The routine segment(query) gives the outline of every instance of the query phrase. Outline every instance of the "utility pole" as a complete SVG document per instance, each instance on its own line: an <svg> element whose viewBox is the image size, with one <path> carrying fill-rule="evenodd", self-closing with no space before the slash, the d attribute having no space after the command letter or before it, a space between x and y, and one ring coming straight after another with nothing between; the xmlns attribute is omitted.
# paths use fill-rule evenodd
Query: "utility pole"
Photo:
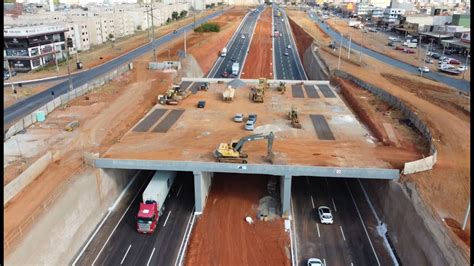
<svg viewBox="0 0 474 266"><path fill-rule="evenodd" d="M339 48L339 53L338 64L337 68L339 71L340 67L340 62L341 56L342 46L343 36L341 33L341 38Z"/></svg>
<svg viewBox="0 0 474 266"><path fill-rule="evenodd" d="M352 33L351 31L349 38L350 36L349 40L348 51L348 59L350 59L351 44L351 37Z"/></svg>
<svg viewBox="0 0 474 266"><path fill-rule="evenodd" d="M183 29L184 39L184 57L186 58L187 53L186 52L186 31L187 30Z"/></svg>
<svg viewBox="0 0 474 266"><path fill-rule="evenodd" d="M56 69L58 73L59 71L58 62L57 57L57 53L55 45L54 48L55 56L54 54L55 58Z"/></svg>
<svg viewBox="0 0 474 266"><path fill-rule="evenodd" d="M68 43L68 39L66 39L65 46L66 51L67 53L66 57L67 65L68 74L69 88L71 92L74 89L73 86L70 73L69 56L69 50Z"/></svg>
<svg viewBox="0 0 474 266"><path fill-rule="evenodd" d="M364 38L361 39L361 45L360 43L361 46L360 51L359 55L360 53L360 57L359 60L361 64L362 62L362 56L363 42Z"/></svg>
<svg viewBox="0 0 474 266"><path fill-rule="evenodd" d="M12 92L13 93L15 94L16 97L14 85L13 82L12 78L13 80L13 78L10 65L8 59L6 60L9 74L10 78L10 81Z"/></svg>
<svg viewBox="0 0 474 266"><path fill-rule="evenodd" d="M466 58L465 66L465 70L463 72L462 78L464 81L464 76L468 66L468 62L470 51L467 51Z"/></svg>
<svg viewBox="0 0 474 266"><path fill-rule="evenodd" d="M418 45L418 50L417 59L421 58L420 57L421 49L421 35L420 33Z"/></svg>
<svg viewBox="0 0 474 266"><path fill-rule="evenodd" d="M153 54L153 61L155 62L157 61L156 54L156 49L154 43L154 30L153 7L153 2L151 2L150 13L151 11L151 24L152 40Z"/></svg>

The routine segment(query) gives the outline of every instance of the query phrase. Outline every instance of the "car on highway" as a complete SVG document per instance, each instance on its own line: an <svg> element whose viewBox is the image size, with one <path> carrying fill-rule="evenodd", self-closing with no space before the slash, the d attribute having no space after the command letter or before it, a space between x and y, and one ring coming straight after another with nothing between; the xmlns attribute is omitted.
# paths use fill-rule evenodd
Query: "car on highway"
<svg viewBox="0 0 474 266"><path fill-rule="evenodd" d="M418 66L418 71L422 72L426 72L425 73L430 71L430 69L428 67L424 66L420 66L419 68Z"/></svg>
<svg viewBox="0 0 474 266"><path fill-rule="evenodd" d="M245 39L245 35L243 33L241 36L242 39Z"/></svg>
<svg viewBox="0 0 474 266"><path fill-rule="evenodd" d="M284 55L287 56L290 54L287 52L285 52Z"/></svg>
<svg viewBox="0 0 474 266"><path fill-rule="evenodd" d="M322 261L318 258L309 258L307 262L307 266L325 266Z"/></svg>
<svg viewBox="0 0 474 266"><path fill-rule="evenodd" d="M229 75L230 74L226 71L225 70L222 74L222 77L228 77Z"/></svg>
<svg viewBox="0 0 474 266"><path fill-rule="evenodd" d="M234 57L232 57L231 60L233 62L235 62L237 59Z"/></svg>
<svg viewBox="0 0 474 266"><path fill-rule="evenodd" d="M287 48L290 49L291 49L291 45L288 45Z"/></svg>
<svg viewBox="0 0 474 266"><path fill-rule="evenodd" d="M330 208L326 206L320 206L318 209L318 213L320 220L322 224L332 224L333 222L333 217Z"/></svg>
<svg viewBox="0 0 474 266"><path fill-rule="evenodd" d="M235 113L234 120L236 122L243 122L244 116L244 114L242 113L237 113L236 115Z"/></svg>
<svg viewBox="0 0 474 266"><path fill-rule="evenodd" d="M247 120L245 127L245 130L249 131L253 131L254 130L254 126L255 124L253 120Z"/></svg>

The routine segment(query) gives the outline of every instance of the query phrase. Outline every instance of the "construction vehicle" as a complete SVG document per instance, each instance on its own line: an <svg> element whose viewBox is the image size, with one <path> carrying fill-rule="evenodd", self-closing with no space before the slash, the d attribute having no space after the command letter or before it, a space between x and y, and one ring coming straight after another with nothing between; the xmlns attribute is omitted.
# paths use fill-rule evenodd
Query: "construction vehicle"
<svg viewBox="0 0 474 266"><path fill-rule="evenodd" d="M180 101L188 97L192 92L189 90L182 90L180 86L175 84L168 90L167 90L166 94L162 95L158 95L158 101L160 104L177 105L179 100Z"/></svg>
<svg viewBox="0 0 474 266"><path fill-rule="evenodd" d="M80 122L77 120L75 120L70 122L65 126L64 130L69 132L73 131L76 128L80 126Z"/></svg>
<svg viewBox="0 0 474 266"><path fill-rule="evenodd" d="M204 82L198 87L198 91L199 90L207 91L209 88L209 84L208 82Z"/></svg>
<svg viewBox="0 0 474 266"><path fill-rule="evenodd" d="M176 172L170 171L156 171L156 172L143 192L142 197L142 203L140 203L138 213L136 217L136 228L139 233L154 233L158 220L162 215L165 208L164 203L176 176Z"/></svg>
<svg viewBox="0 0 474 266"><path fill-rule="evenodd" d="M271 163L273 159L272 144L273 146L274 135L272 131L268 134L258 134L246 136L237 141L233 141L230 143L220 143L216 150L215 149L214 155L218 162L233 163L247 163L248 154L242 150L245 143L251 141L262 140L266 139L268 141L267 148L267 155L266 157Z"/></svg>
<svg viewBox="0 0 474 266"><path fill-rule="evenodd" d="M223 95L223 100L226 101L233 101L235 92L235 89L230 86L230 85L224 90Z"/></svg>
<svg viewBox="0 0 474 266"><path fill-rule="evenodd" d="M289 111L288 116L291 121L292 126L295 128L302 128L300 121L299 121L297 109L295 106L292 106L290 112Z"/></svg>
<svg viewBox="0 0 474 266"><path fill-rule="evenodd" d="M282 93L283 95L286 91L286 86L285 82L280 82L278 87L278 91Z"/></svg>
<svg viewBox="0 0 474 266"><path fill-rule="evenodd" d="M264 92L263 87L258 86L258 87L251 88L251 91L249 95L250 100L254 101L252 102L263 103L264 101Z"/></svg>
<svg viewBox="0 0 474 266"><path fill-rule="evenodd" d="M234 62L232 66L232 75L238 76L240 67L239 68L239 64L238 62Z"/></svg>
<svg viewBox="0 0 474 266"><path fill-rule="evenodd" d="M266 78L259 78L259 86L262 86L264 91L268 89L269 89L269 85Z"/></svg>
<svg viewBox="0 0 474 266"><path fill-rule="evenodd" d="M227 48L225 46L220 53L221 58L222 57L226 57L227 52Z"/></svg>

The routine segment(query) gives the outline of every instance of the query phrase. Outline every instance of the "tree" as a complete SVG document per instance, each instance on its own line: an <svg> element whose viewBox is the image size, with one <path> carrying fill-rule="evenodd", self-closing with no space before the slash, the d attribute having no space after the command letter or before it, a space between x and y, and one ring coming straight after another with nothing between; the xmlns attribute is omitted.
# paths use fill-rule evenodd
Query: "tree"
<svg viewBox="0 0 474 266"><path fill-rule="evenodd" d="M114 35L111 33L110 33L107 38L109 41L113 41L114 39Z"/></svg>
<svg viewBox="0 0 474 266"><path fill-rule="evenodd" d="M173 11L175 12L172 12L172 19L174 20L178 20L178 17L179 15L177 11Z"/></svg>
<svg viewBox="0 0 474 266"><path fill-rule="evenodd" d="M180 12L179 17L182 18L186 17L187 13L187 12L188 11L184 10Z"/></svg>
<svg viewBox="0 0 474 266"><path fill-rule="evenodd" d="M166 21L167 25L168 24L171 22L171 18L168 18Z"/></svg>
<svg viewBox="0 0 474 266"><path fill-rule="evenodd" d="M141 25L138 25L136 29L138 30L136 31L141 31L142 29Z"/></svg>

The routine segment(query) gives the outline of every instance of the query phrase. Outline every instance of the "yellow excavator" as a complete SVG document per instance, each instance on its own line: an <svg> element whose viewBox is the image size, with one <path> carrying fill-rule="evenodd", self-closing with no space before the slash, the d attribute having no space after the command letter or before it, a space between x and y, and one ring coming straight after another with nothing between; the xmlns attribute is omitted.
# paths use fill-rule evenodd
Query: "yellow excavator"
<svg viewBox="0 0 474 266"><path fill-rule="evenodd" d="M272 131L268 134L258 134L246 136L237 141L233 141L230 143L220 143L216 150L215 149L214 155L218 162L231 163L247 163L248 154L243 151L243 146L246 142L260 140L268 139L267 152L267 158L271 163L273 159L272 144L273 146L274 135Z"/></svg>
<svg viewBox="0 0 474 266"><path fill-rule="evenodd" d="M283 95L286 91L286 86L285 82L280 82L278 87L278 91L282 93Z"/></svg>
<svg viewBox="0 0 474 266"><path fill-rule="evenodd" d="M291 109L288 114L288 117L291 121L292 126L295 128L302 128L300 121L299 121L297 109L295 106L292 106Z"/></svg>

